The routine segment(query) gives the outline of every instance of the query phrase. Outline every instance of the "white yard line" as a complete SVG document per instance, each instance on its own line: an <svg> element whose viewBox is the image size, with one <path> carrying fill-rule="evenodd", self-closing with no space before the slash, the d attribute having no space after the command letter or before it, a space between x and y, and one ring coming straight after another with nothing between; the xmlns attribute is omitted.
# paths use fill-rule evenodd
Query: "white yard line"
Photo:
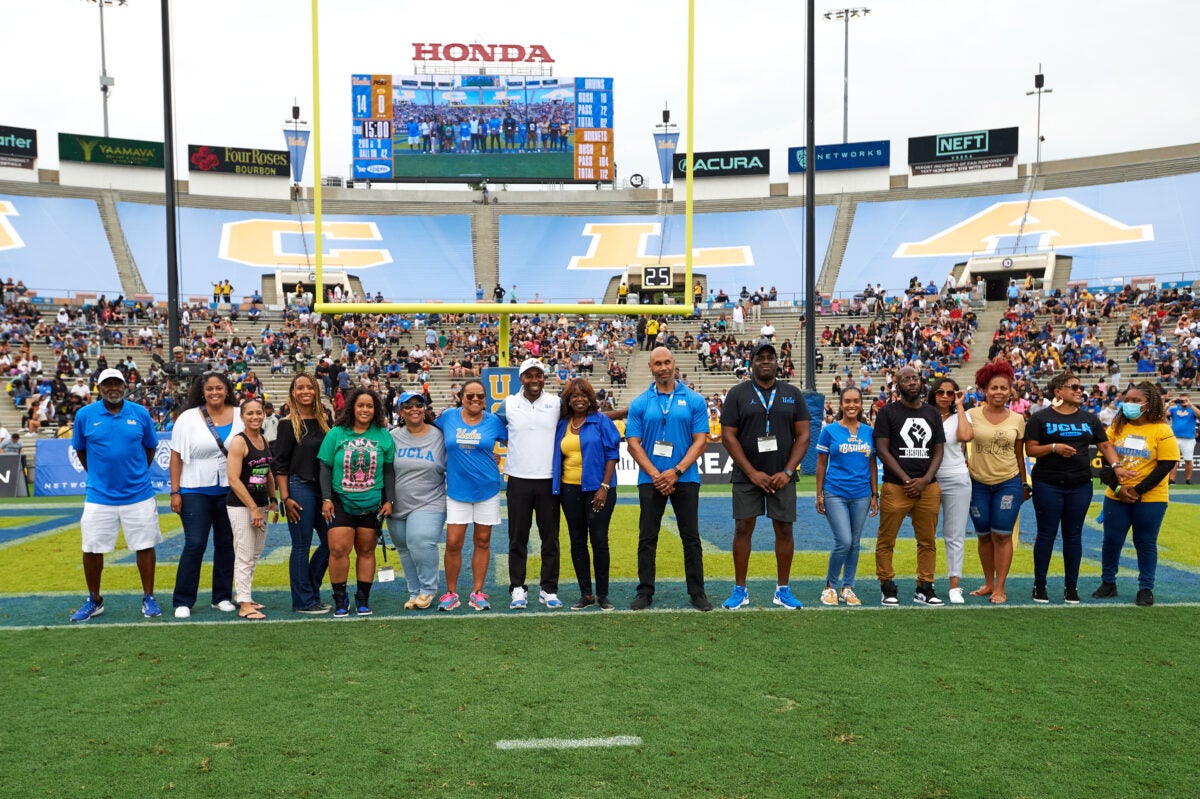
<svg viewBox="0 0 1200 799"><path fill-rule="evenodd" d="M532 749L564 749L587 748L606 748L624 746L638 746L642 744L642 738L635 736L614 736L601 738L579 738L575 739L555 738L504 740L496 741L495 748L503 750Z"/></svg>

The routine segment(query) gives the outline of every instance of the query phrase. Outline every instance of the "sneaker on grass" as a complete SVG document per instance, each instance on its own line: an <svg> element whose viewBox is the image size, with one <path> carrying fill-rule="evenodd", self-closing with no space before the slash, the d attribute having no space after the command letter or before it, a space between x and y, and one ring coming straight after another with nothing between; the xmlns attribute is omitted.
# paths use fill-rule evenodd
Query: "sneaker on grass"
<svg viewBox="0 0 1200 799"><path fill-rule="evenodd" d="M87 620L104 612L104 607L103 602L97 602L89 595L81 606L69 616L72 622L82 622Z"/></svg>
<svg viewBox="0 0 1200 799"><path fill-rule="evenodd" d="M550 593L543 590L539 590L539 602L545 605L549 609L557 609L563 607L563 603L559 598L556 593Z"/></svg>
<svg viewBox="0 0 1200 799"><path fill-rule="evenodd" d="M783 607L790 610L803 608L803 603L794 596L787 585L777 586L773 599L773 604Z"/></svg>
<svg viewBox="0 0 1200 799"><path fill-rule="evenodd" d="M349 609L349 598L347 592L334 592L333 596L334 600L334 609L333 614L335 618L344 618L348 617Z"/></svg>
<svg viewBox="0 0 1200 799"><path fill-rule="evenodd" d="M527 592L525 588L519 587L512 588L511 594L510 609L525 609L527 606Z"/></svg>
<svg viewBox="0 0 1200 799"><path fill-rule="evenodd" d="M913 602L919 604L923 604L930 607L940 607L944 605L944 601L936 595L933 584L929 582L918 582L914 595Z"/></svg>
<svg viewBox="0 0 1200 799"><path fill-rule="evenodd" d="M839 602L838 595L835 589L831 587L827 587L822 592L820 599L823 605L830 606L837 606Z"/></svg>
<svg viewBox="0 0 1200 799"><path fill-rule="evenodd" d="M841 600L848 606L861 606L861 601L850 586L844 586L841 595Z"/></svg>
<svg viewBox="0 0 1200 799"><path fill-rule="evenodd" d="M438 606L438 610L442 612L450 612L460 607L460 600L458 594L449 592L442 595L439 600Z"/></svg>
<svg viewBox="0 0 1200 799"><path fill-rule="evenodd" d="M485 611L491 608L488 595L482 592L472 592L469 597L469 606L477 611Z"/></svg>
<svg viewBox="0 0 1200 799"><path fill-rule="evenodd" d="M881 604L890 607L896 607L899 605L897 585L891 580L881 581L880 589L881 591Z"/></svg>
<svg viewBox="0 0 1200 799"><path fill-rule="evenodd" d="M583 596L571 606L570 610L583 610L596 604L596 599L592 596Z"/></svg>
<svg viewBox="0 0 1200 799"><path fill-rule="evenodd" d="M153 595L145 595L142 604L142 612L143 616L149 618L158 617L162 615L162 611Z"/></svg>
<svg viewBox="0 0 1200 799"><path fill-rule="evenodd" d="M729 610L735 610L750 604L747 587L743 586L735 585L732 590L730 597L722 603L722 608Z"/></svg>
<svg viewBox="0 0 1200 799"><path fill-rule="evenodd" d="M1076 587L1064 587L1064 602L1067 604L1080 604L1080 597Z"/></svg>
<svg viewBox="0 0 1200 799"><path fill-rule="evenodd" d="M1049 599L1047 589L1045 585L1035 585L1032 592L1032 598L1035 603L1044 604L1049 604Z"/></svg>

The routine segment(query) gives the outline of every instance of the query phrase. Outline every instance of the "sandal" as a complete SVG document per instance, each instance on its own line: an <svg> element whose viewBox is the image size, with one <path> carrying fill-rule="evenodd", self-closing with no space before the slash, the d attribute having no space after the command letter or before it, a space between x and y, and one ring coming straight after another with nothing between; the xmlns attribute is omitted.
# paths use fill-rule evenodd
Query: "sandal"
<svg viewBox="0 0 1200 799"><path fill-rule="evenodd" d="M240 619L247 620L251 620L253 621L266 619L266 615L256 609L254 609L247 613L238 613Z"/></svg>
<svg viewBox="0 0 1200 799"><path fill-rule="evenodd" d="M971 592L968 595L978 597L991 596L993 592L992 586L983 586Z"/></svg>

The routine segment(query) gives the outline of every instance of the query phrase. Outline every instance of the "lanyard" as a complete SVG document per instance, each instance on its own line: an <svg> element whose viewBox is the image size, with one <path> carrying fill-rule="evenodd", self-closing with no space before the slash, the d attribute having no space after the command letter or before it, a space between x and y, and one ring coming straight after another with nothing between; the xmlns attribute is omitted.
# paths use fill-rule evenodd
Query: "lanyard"
<svg viewBox="0 0 1200 799"><path fill-rule="evenodd" d="M764 399L762 394L757 385L751 382L752 387L765 410L766 416L766 435L770 435L771 420L770 419L770 412L775 399L778 387L773 387L771 393L769 401Z"/></svg>
<svg viewBox="0 0 1200 799"><path fill-rule="evenodd" d="M665 436L665 428L670 410L675 396L675 391L674 387L664 407L660 398L659 405L663 417L664 433ZM662 395L655 389L657 396L661 397Z"/></svg>

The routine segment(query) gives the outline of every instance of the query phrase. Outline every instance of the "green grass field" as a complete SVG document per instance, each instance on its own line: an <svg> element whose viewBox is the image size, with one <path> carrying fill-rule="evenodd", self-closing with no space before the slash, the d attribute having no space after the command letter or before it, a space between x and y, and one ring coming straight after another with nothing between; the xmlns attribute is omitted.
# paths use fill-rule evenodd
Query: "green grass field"
<svg viewBox="0 0 1200 799"><path fill-rule="evenodd" d="M802 493L793 586L809 608L791 614L769 605L774 563L764 524L751 560L753 610L700 614L686 608L679 543L669 514L660 543L660 598L649 613L509 611L446 614L401 612L402 582L375 586L376 617L343 621L292 615L286 589L286 531L274 527L254 585L272 621L248 625L207 607L207 565L196 615L189 623L168 618L180 528L176 517L164 513L157 587L168 617L145 621L137 611L136 573L131 556L118 549L104 574L108 613L71 628L65 618L84 594L79 552L79 500L17 500L0 505L0 669L8 678L0 759L0 797L262 796L583 797L1056 797L1193 796L1200 760L1193 745L1200 714L1185 683L1200 663L1195 629L1200 611L1200 507L1180 488L1160 535L1159 607L1134 608L1130 548L1121 567L1121 598L1104 605L1030 607L1031 515L1027 511L1014 564L1011 608L879 609L868 536L859 572L864 609L823 608L816 602L827 557L828 532ZM704 489L702 524L709 595L719 603L731 583L727 489ZM614 598L621 609L633 594L637 507L620 506L612 532ZM500 749L496 742L617 737L641 742L605 748ZM1096 505L1085 530L1084 597L1098 572ZM498 535L487 587L502 607L506 540ZM912 540L901 535L896 568L907 576L915 567ZM974 545L968 542L966 586L979 582ZM569 559L564 554L561 594L575 597ZM1061 559L1055 555L1050 584L1061 580Z"/></svg>
<svg viewBox="0 0 1200 799"><path fill-rule="evenodd" d="M1127 607L986 612L870 611L855 613L671 613L487 617L252 626L183 625L0 632L0 665L8 676L5 743L0 749L0 795L33 797L236 796L625 797L631 796L760 797L1007 797L1192 796L1200 760L1193 745L1200 713L1185 685L1198 660L1193 608L1161 608L1149 613ZM496 749L498 739L637 735L639 746L533 751Z"/></svg>

